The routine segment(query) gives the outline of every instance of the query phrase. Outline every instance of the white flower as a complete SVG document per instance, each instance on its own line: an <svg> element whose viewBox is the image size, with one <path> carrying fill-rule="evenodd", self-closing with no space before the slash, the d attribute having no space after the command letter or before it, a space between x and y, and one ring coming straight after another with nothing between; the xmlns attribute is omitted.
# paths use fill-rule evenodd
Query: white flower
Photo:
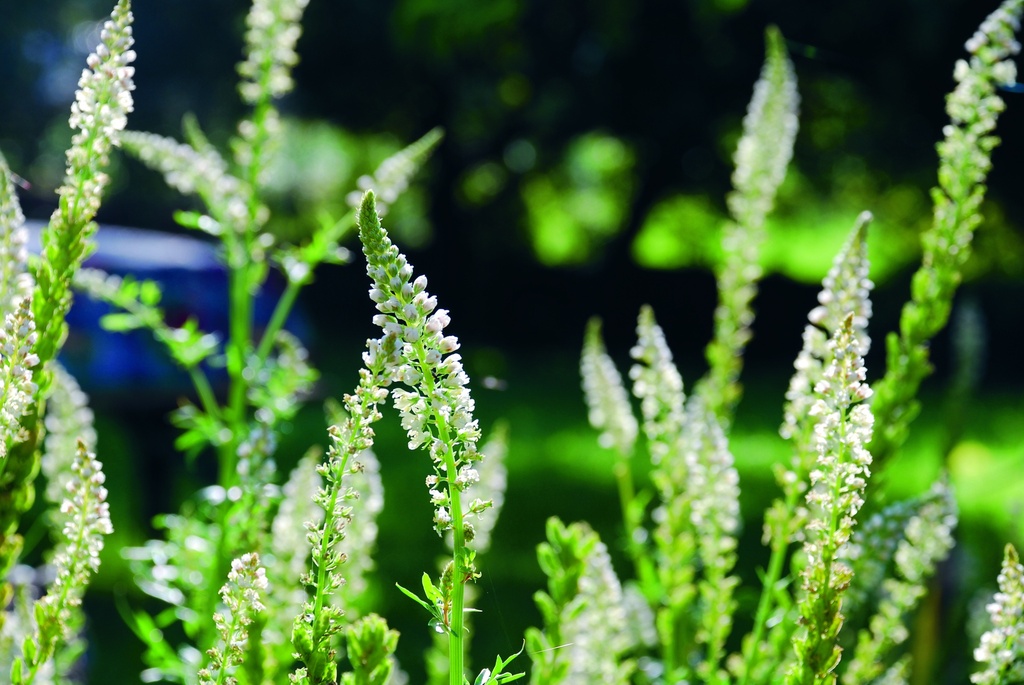
<svg viewBox="0 0 1024 685"><path fill-rule="evenodd" d="M997 685L1002 683L1017 682L1024 678L1024 570L1014 546L1007 545L1001 571L998 578L999 590L987 608L993 627L983 635L974 653L975 659L984 666L983 670L971 676L971 682L980 685Z"/></svg>
<svg viewBox="0 0 1024 685"><path fill-rule="evenodd" d="M13 310L16 300L30 295L34 286L32 279L26 272L27 256L27 231L24 225L24 218L15 192L11 173L0 153L0 311L7 312Z"/></svg>
<svg viewBox="0 0 1024 685"><path fill-rule="evenodd" d="M247 47L246 60L237 67L242 79L240 89L243 99L250 104L256 104L265 93L271 98L279 98L291 90L293 86L290 70L299 62L295 47L301 32L301 16L309 0L254 0L246 20L247 31L245 36Z"/></svg>
<svg viewBox="0 0 1024 685"><path fill-rule="evenodd" d="M683 380L676 366L662 330L655 321L653 310L648 306L643 306L640 312L637 325L637 343L629 353L638 363L631 367L629 374L633 382L633 394L640 399L644 431L647 437L652 465L658 466L677 449L677 443L683 429L684 419L684 401Z"/></svg>
<svg viewBox="0 0 1024 685"><path fill-rule="evenodd" d="M622 457L630 457L640 428L632 412L628 395L620 374L605 349L600 333L600 323L595 319L590 322L586 333L580 365L583 389L588 408L588 417L592 426L600 432L599 441L602 447L615 449Z"/></svg>
<svg viewBox="0 0 1024 685"><path fill-rule="evenodd" d="M436 472L448 490L448 508L433 494L435 528L440 535L453 525L453 516L461 516L460 492L473 480L471 465L481 458L476 446L480 436L479 426L473 415L475 404L469 393L469 378L463 367L457 337L443 334L451 320L446 309L437 309L437 300L426 291L427 280L423 275L413 278L413 268L394 245L381 225L375 207L373 192L367 192L360 210L359 227L367 262L367 273L372 280L371 297L380 313L374 316L374 323L383 329L382 345L393 345L398 354L384 360L385 376L407 387L392 389L392 395L408 437L410 450L427 446Z"/></svg>
<svg viewBox="0 0 1024 685"><path fill-rule="evenodd" d="M78 450L78 440L82 441L90 451L95 449L96 433L93 424L94 415L88 405L88 398L80 388L76 380L59 364L52 362L49 368L52 375L52 382L46 406L45 423L46 432L44 453L41 462L42 470L47 479L46 496L51 502L59 502L63 497L67 482L72 476L72 466Z"/></svg>
<svg viewBox="0 0 1024 685"><path fill-rule="evenodd" d="M569 667L565 683L601 683L610 685L628 683L619 662L620 655L631 646L627 629L628 621L621 584L613 569L606 545L599 540L584 560L584 569L578 584L578 594L563 610L562 634L568 654Z"/></svg>
<svg viewBox="0 0 1024 685"><path fill-rule="evenodd" d="M39 364L39 358L33 351L38 337L35 329L30 296L15 299L13 309L5 313L0 331L0 434L0 458L6 457L7 446L18 440L19 424L21 418L30 408L38 385L34 382L32 369Z"/></svg>

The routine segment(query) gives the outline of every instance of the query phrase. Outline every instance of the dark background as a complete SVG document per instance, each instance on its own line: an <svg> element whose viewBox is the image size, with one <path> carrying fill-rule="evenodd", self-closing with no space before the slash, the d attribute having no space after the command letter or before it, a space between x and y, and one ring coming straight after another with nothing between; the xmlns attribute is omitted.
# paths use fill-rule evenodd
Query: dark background
<svg viewBox="0 0 1024 685"><path fill-rule="evenodd" d="M448 135L420 182L429 190L423 205L431 232L418 234L410 255L455 313L488 311L498 305L507 316L477 317L470 334L513 348L575 344L585 319L596 312L609 318L611 331L629 331L638 303L649 301L660 311L679 306L679 291L693 311L662 319L668 328L685 321L676 338L697 356L707 337L712 296L707 274L638 269L628 248L654 205L673 195L705 196L714 211L723 213L736 135L763 57L763 30L774 22L788 39L800 82L802 122L794 164L800 184L780 201L790 208L830 203L843 232L860 209L873 209L884 229L872 237L876 244L898 245L904 274L917 247L909 239L928 219L927 189L934 183L935 147L945 120L942 102L963 43L991 7L975 2L828 3L712 2L472 2L411 0L403 2L312 2L307 12L295 92L282 103L284 115L409 142L436 125ZM52 209L67 139L66 112L96 19L107 10L102 2L37 2L13 8L0 31L0 54L13 76L0 94L0 143L14 168L34 185L22 198L27 215L44 219ZM245 2L143 3L136 8L137 88L132 128L179 136L182 115L192 112L214 141L225 141L242 110L234 88ZM534 256L522 190L530 179L554 176L573 138L595 131L614 137L633 152L625 177L631 188L621 222L572 268L545 269ZM990 215L1003 231L978 268L990 278L1017 277L1022 269L1016 189L1020 181L1012 164L1024 144L1017 95L1011 94L992 182ZM174 231L172 209L192 206L162 188L159 179L130 162L118 163L115 187L99 217L106 222ZM753 355L793 349L793 325L761 328ZM501 175L483 199L466 200L467 175L491 162ZM910 189L912 210L887 215L884 194L890 188ZM840 240L833 229L822 245L811 283L818 281ZM324 275L312 298L331 300L336 291L333 272ZM781 308L790 313L788 286L779 283ZM760 309L775 320L775 300L764 297ZM531 153L524 164L515 154L524 144Z"/></svg>
<svg viewBox="0 0 1024 685"><path fill-rule="evenodd" d="M779 213L800 222L850 226L858 210L873 209L880 220L871 248L890 262L879 279L872 328L876 341L895 327L917 250L911 237L930 220L927 190L935 183L935 143L946 120L942 105L964 42L995 4L974 1L760 2L698 0L683 2L459 0L312 2L307 10L294 91L280 106L286 117L347 132L348 140L381 140L376 147L354 142L353 174L370 172L384 148L411 141L438 125L447 137L419 179L415 211L395 212L394 227L410 258L452 316L474 379L491 374L506 382L507 391L476 391L484 425L506 416L514 433L508 507L495 535L508 552L488 570L494 603L504 635L481 634L481 655L517 650L522 627L537 622L528 595L543 582L531 560L548 514L591 519L614 545L616 515L605 454L583 465L564 429L584 424L574 360L587 318L602 315L610 350L624 363L639 304L653 303L690 385L703 370L702 349L710 335L715 283L705 264L666 270L638 265L631 247L653 208L672 196L705 197L712 213L723 214L736 138L763 56L763 30L775 23L788 41L801 92L801 130ZM20 196L27 216L44 220L53 209L68 140L67 111L85 56L95 43L94 22L110 11L106 3L82 0L11 4L0 27L0 59L7 75L0 93L0 145L13 169L33 185ZM245 2L179 0L136 4L137 89L130 127L178 137L182 117L190 111L221 149L244 110L236 97L234 66L240 58ZM984 315L987 342L978 396L994 398L992 407L1019 407L1022 246L1019 158L1024 148L1024 95L1008 94L982 232L964 293ZM127 491L138 478L151 490L116 501L129 520L115 523L134 544L152 514L168 510L203 477L202 463L185 477L171 448L174 433L163 418L175 401L174 391L140 393L130 379L82 379L100 411L101 449L128 465L111 467ZM574 187L564 162L574 141L596 131L628 148L630 161L600 191L627 198L614 229L591 240L573 263L551 264L538 257L525 188L538 179ZM817 256L797 281L792 269L771 267L758 300L756 338L749 351L748 397L740 408L739 435L773 432L803 320L844 229L823 234ZM314 360L325 371L320 393L336 397L352 387L360 342L372 333L363 267L324 268L301 303ZM429 512L416 455L399 455L384 477L394 503L381 531L381 573L412 586L423 566L405 553L428 536ZM114 185L99 217L105 223L174 231L173 210L195 206L164 189L157 177L122 157L113 164ZM299 230L310 207L339 211L340 195L298 199L303 190L285 181L273 199L280 216L299 217L282 229ZM934 346L939 375L925 387L937 414L923 425L942 425L952 354L945 334ZM748 538L755 549L761 507L773 494L766 468L747 479ZM418 615L396 620L403 633L403 662L417 682L416 647L425 639ZM962 563L984 578L994 578L998 544ZM293 433L295 444L319 440L316 409ZM384 581L381 612L411 612ZM987 529L992 541L1016 533L1015 514ZM98 661L130 680L136 671L103 654ZM126 592L122 569L102 584L106 591ZM117 631L104 594L94 609ZM868 370L881 368L878 341ZM896 204L891 188L910 199Z"/></svg>

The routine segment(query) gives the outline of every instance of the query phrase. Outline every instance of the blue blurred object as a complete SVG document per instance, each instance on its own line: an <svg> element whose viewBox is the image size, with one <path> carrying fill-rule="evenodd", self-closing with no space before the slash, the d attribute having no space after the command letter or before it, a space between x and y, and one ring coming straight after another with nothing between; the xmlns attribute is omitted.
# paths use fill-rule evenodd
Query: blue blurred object
<svg viewBox="0 0 1024 685"><path fill-rule="evenodd" d="M194 237L126 227L102 225L96 235L97 249L85 262L86 266L118 275L159 282L163 294L161 305L169 326L180 326L189 318L195 319L202 331L215 334L224 341L228 327L228 277L216 245ZM130 396L132 402L164 403L191 388L187 374L170 360L164 348L145 329L123 333L106 331L99 325L100 318L114 310L108 305L76 292L74 304L68 316L69 335L59 358L87 392L116 400ZM272 271L271 276L254 302L254 328L257 336L266 324L283 289L283 281ZM28 221L29 249L38 255L43 222ZM304 341L309 330L301 316L293 312L286 327ZM212 369L210 376L215 388L227 378L222 369Z"/></svg>

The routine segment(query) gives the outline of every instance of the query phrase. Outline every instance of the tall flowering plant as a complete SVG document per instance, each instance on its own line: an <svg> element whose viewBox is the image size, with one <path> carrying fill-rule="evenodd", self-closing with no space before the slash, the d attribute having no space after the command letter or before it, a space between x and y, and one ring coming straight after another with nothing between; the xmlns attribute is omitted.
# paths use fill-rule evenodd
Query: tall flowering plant
<svg viewBox="0 0 1024 685"><path fill-rule="evenodd" d="M93 247L94 219L109 181L106 169L132 109L133 61L132 15L129 0L120 0L103 26L100 45L87 57L69 119L72 135L64 181L58 192L58 205L41 235L42 259L28 262L24 221L14 189L14 176L0 155L0 304L3 318L0 334L0 603L0 663L12 683L32 683L64 678L80 649L78 634L85 620L80 608L83 595L99 567L99 555L112 528L102 467L92 450L91 416L78 414L82 421L62 421L62 411L75 403L77 387L54 360L66 336L65 318L72 303L71 279ZM49 474L55 474L54 461L64 467L45 494L53 510L49 522L57 543L52 553L53 579L42 596L36 599L24 584L14 582L17 564L22 561L23 541L18 525L35 501L37 475L44 460ZM44 420L52 435L43 443ZM45 413L49 401L53 419ZM51 439L64 433L64 441Z"/></svg>
<svg viewBox="0 0 1024 685"><path fill-rule="evenodd" d="M157 520L165 536L125 551L141 589L167 606L163 612L125 611L146 648L143 680L196 684L398 685L406 680L397 658L399 634L364 602L383 491L373 429L389 399L397 410L411 451L425 452L425 483L435 531L449 552L437 573L423 572L421 589L396 588L425 610L436 645L429 655L430 683L497 685L528 677L499 655L491 668L470 669L469 630L481 554L489 547L506 480L504 429L484 441L451 317L391 239L380 217L440 138L432 131L361 180L354 212L324 224L304 245L289 245L272 236L262 191L280 126L275 101L290 90L305 0L254 0L247 21L239 93L249 109L224 157L191 121L184 141L124 130L132 104L132 20L128 0L119 0L80 81L70 121L74 131L58 207L42 236L42 257L31 262L12 172L0 156L0 596L0 668L13 684L65 682L83 648L81 602L113 525L87 397L55 360L64 338L72 284L121 310L111 326L148 329L194 382L194 399L175 414L182 450L215 455L218 479L174 513ZM954 493L944 477L911 500L884 504L872 477L900 446L917 407L918 386L929 371L928 342L945 324L979 217L998 115L1005 106L995 89L1016 79L1011 57L1024 0L1007 0L966 44L971 58L956 63L933 219L898 331L888 337L885 375L870 388L865 363L871 307L866 235L871 214L858 216L812 307L786 395L780 432L792 456L775 467L780 493L766 514L763 537L768 557L751 621L742 620L740 480L729 443L744 352L752 331L763 228L792 153L797 127L795 74L778 31L768 31L766 59L737 146L713 338L707 349L708 371L689 394L651 307L640 309L628 375L619 374L595 319L586 330L580 366L589 419L612 451L632 577L622 580L613 566L614 550L587 524L550 518L537 557L548 587L534 595L543 624L524 635L533 683L867 684L911 682L908 617L922 603L937 566L952 548L957 515ZM230 329L223 341L191 322L174 327L164 319L159 285L80 268L90 250L111 151L118 145L164 175L170 186L199 198L205 211L180 215L185 223L221 241L229 282ZM277 441L317 378L302 343L283 327L300 291L320 264L349 258L340 243L356 227L380 333L366 342L356 388L328 408L327 451L312 448L285 479L276 472ZM1008 685L1024 677L1024 574L1016 550L1008 545L976 657L975 683ZM54 539L51 579L36 596L34 571L22 566L22 520L32 505L40 471ZM254 328L252 295L276 267L287 284L265 330ZM207 375L215 364L227 369L228 389L218 398ZM633 475L641 453L649 459L649 482Z"/></svg>
<svg viewBox="0 0 1024 685"><path fill-rule="evenodd" d="M372 285L369 294L379 312L373 320L383 331L381 346L394 351L383 358L383 377L402 386L390 390L395 406L399 410L410 450L423 449L429 454L433 472L425 478L434 512L434 530L440 535L451 532L452 558L444 568L436 584L424 573L422 598L403 587L403 591L432 614L432 625L448 636L448 664L450 685L462 685L464 677L465 612L473 610L465 606L466 585L479 578L474 547L475 529L469 517L480 517L494 503L490 500L466 498L466 491L481 480L476 465L484 457L476 448L481 433L473 412L476 406L468 390L469 378L463 368L457 337L444 333L451 320L447 310L437 308L437 299L428 293L426 276L413 277L413 269L382 228L372 191L366 192L359 211L359 233ZM499 667L482 682L495 681L504 675Z"/></svg>
<svg viewBox="0 0 1024 685"><path fill-rule="evenodd" d="M791 154L797 99L792 71L777 35L770 33L768 56L750 108L736 156L735 191L729 199L735 222L725 234L726 274L720 277L714 341L708 347L709 370L688 398L662 333L648 307L640 312L631 378L633 395L639 400L640 431L625 387L592 322L586 333L580 368L590 417L604 447L614 448L627 543L637 579L626 584L637 589L652 613L634 612L632 643L622 657L639 666L635 682L772 683L909 683L912 662L902 646L909 636L905 621L927 592L929 578L952 547L957 505L944 479L916 499L876 508L871 476L901 444L917 408L917 387L930 370L927 343L945 324L979 214L993 147L995 119L1004 106L995 88L1015 79L1015 69L1006 59L1019 49L1012 35L1019 25L1022 3L1007 0L966 44L972 58L956 63L957 88L947 102L951 121L939 146L940 168L933 227L923 236L924 256L897 332L888 337L888 363L876 393L867 384L868 323L871 313L866 234L871 215L862 214L825 280L809 320L786 397L781 436L792 443L792 460L776 467L781 494L767 513L763 538L770 552L751 630L729 655L734 611L736 510L740 492L727 440L739 386L740 357L748 340L757 275L756 233ZM1012 591L1004 588L990 610L996 622L976 656L990 668L974 678L980 682L1010 682L1020 646L1009 637L1002 652L992 647L1020 623L1010 607ZM632 481L628 463L642 447L650 458L650 491ZM535 668L563 677L553 670L550 656L534 657ZM560 638L553 624L546 641L534 640L538 652ZM564 603L583 590L579 582L560 592ZM1009 552L1001 581L1012 577L1015 560ZM565 575L562 569L545 569L552 581ZM747 240L735 238L748 225Z"/></svg>

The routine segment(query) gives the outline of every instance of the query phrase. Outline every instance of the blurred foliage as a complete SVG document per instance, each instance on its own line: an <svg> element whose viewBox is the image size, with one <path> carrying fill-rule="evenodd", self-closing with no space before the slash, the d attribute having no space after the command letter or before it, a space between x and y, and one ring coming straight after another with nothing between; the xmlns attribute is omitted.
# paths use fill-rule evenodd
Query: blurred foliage
<svg viewBox="0 0 1024 685"><path fill-rule="evenodd" d="M796 163L804 177L789 179L772 227L765 268L805 282L818 280L845 224L862 209L873 210L872 252L878 281L898 272L917 254L912 235L928 216L926 190L933 181L934 142L941 126L941 101L962 34L987 8L962 0L935 7L913 3L874 10L845 2L815 12L729 0L660 5L601 0L472 3L465 0L394 0L387 2L312 3L302 43L297 92L284 106L293 115L275 177L281 234L301 238L313 223L342 209L352 182L395 145L439 124L450 136L434 169L436 193L429 208L420 196L392 215L405 245L428 247L434 225L444 245L472 235L476 254L513 274L523 259L564 266L595 265L629 254L645 269L706 268L714 264L721 206L743 105L760 60L760 34L767 23L778 23L796 60L803 109ZM46 0L10 6L0 29L0 56L13 75L0 96L0 139L15 170L34 185L23 200L31 217L48 214L66 143L64 110L104 5L100 0ZM241 41L239 26L245 3L180 2L136 7L140 60L134 129L174 131L185 112L194 112L215 143L225 139L240 105L230 84ZM980 237L974 272L1017 276L1024 262L1016 208L1006 206L997 166L988 214L998 221ZM120 165L117 194L105 210L108 220L170 229L169 195L160 195L155 183ZM875 45L868 51L862 39L869 22ZM1010 121L1007 146L1019 146ZM353 56L375 54L370 68Z"/></svg>
<svg viewBox="0 0 1024 685"><path fill-rule="evenodd" d="M570 142L560 163L549 172L529 176L524 180L521 189L532 244L538 259L548 266L585 263L590 260L604 243L621 231L631 203L635 182L631 172L635 158L631 149L616 137L591 132Z"/></svg>
<svg viewBox="0 0 1024 685"><path fill-rule="evenodd" d="M467 50L487 50L495 41L514 33L519 19L523 12L523 3L516 0L494 0L484 3L467 0L401 0L395 4L392 15L393 32L400 47L418 48L442 63Z"/></svg>
<svg viewBox="0 0 1024 685"><path fill-rule="evenodd" d="M289 118L284 121L283 143L275 152L268 170L267 197L272 209L271 230L280 237L296 244L308 238L320 222L332 223L352 209L362 195L356 189L360 178L372 173L382 161L400 150L403 146L396 136L385 134L357 134L321 121L305 121ZM389 230L404 244L412 248L421 246L429 239L430 227L427 194L421 185L412 184L388 209Z"/></svg>
<svg viewBox="0 0 1024 685"><path fill-rule="evenodd" d="M721 228L726 219L723 210L717 207L704 195L674 195L654 205L644 221L632 245L634 258L642 265L652 268L671 269L692 266L711 267L721 259Z"/></svg>

